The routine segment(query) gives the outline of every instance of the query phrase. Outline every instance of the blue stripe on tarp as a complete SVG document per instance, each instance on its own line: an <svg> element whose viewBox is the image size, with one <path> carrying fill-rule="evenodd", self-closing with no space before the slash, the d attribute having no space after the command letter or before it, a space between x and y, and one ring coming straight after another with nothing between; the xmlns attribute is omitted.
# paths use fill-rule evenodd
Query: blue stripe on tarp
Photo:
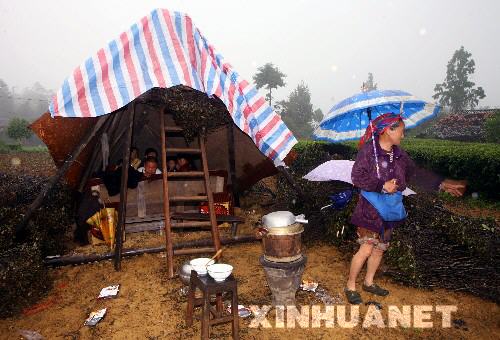
<svg viewBox="0 0 500 340"><path fill-rule="evenodd" d="M95 69L94 64L92 58L90 58L85 62L85 66L88 79L88 85L94 109L96 116L100 116L105 114L108 112L105 112L103 106L97 86L97 82Z"/></svg>
<svg viewBox="0 0 500 340"><path fill-rule="evenodd" d="M260 149L262 153L266 154L267 151L270 147L281 135L287 128L285 124L282 122L279 127L271 136L267 136L264 140L265 142Z"/></svg>
<svg viewBox="0 0 500 340"><path fill-rule="evenodd" d="M68 79L65 79L65 80L62 87L62 92L64 104L64 109L68 117L74 117L76 116L73 105L71 92Z"/></svg>
<svg viewBox="0 0 500 340"><path fill-rule="evenodd" d="M127 104L131 101L126 84L122 71L120 60L120 52L117 45L116 41L109 42L109 48L111 53L112 65L113 70L122 102L122 106Z"/></svg>
<svg viewBox="0 0 500 340"><path fill-rule="evenodd" d="M290 143L292 143L295 139L293 135L292 135L287 138L285 143L279 148L276 151L275 149L276 154L273 160L277 158L282 152L284 150L288 147Z"/></svg>
<svg viewBox="0 0 500 340"><path fill-rule="evenodd" d="M215 70L212 64L210 62L210 69L208 75L207 84L207 88L206 90L209 95L213 94L215 91L214 92L213 87L215 76ZM211 93L208 93L209 92Z"/></svg>
<svg viewBox="0 0 500 340"><path fill-rule="evenodd" d="M180 84L180 80L174 65L172 61L173 60L166 41L159 19L157 10L152 13L152 19L157 39L159 44L163 59L167 67L168 73L173 85L177 85Z"/></svg>
<svg viewBox="0 0 500 340"><path fill-rule="evenodd" d="M267 105L266 109L259 115L256 119L259 125L261 125L273 112L271 107Z"/></svg>
<svg viewBox="0 0 500 340"><path fill-rule="evenodd" d="M141 33L139 29L137 24L131 25L132 37L133 41L132 41L136 55L137 55L144 82L146 87L146 91L153 87L153 83L149 74L147 60L143 47L141 43L140 36Z"/></svg>

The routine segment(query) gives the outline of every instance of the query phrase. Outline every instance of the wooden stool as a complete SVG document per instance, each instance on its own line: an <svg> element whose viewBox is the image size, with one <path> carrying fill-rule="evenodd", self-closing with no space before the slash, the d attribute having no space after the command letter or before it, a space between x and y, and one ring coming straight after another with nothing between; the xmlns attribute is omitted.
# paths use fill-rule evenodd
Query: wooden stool
<svg viewBox="0 0 500 340"><path fill-rule="evenodd" d="M191 272L186 319L187 326L193 326L194 307L198 306L202 306L202 313L201 317L202 325L201 339L209 339L209 327L213 325L221 323L232 322L232 331L233 339L239 339L239 319L238 308L237 281L232 274L224 282L217 282L209 276L200 276L193 270ZM230 315L226 316L222 316L223 312L223 307L222 294L225 292L231 292L232 298ZM210 305L210 297L215 294L216 298L215 309ZM195 298L195 294L196 288L200 289L203 295L201 298ZM213 316L212 320L210 317L211 313Z"/></svg>

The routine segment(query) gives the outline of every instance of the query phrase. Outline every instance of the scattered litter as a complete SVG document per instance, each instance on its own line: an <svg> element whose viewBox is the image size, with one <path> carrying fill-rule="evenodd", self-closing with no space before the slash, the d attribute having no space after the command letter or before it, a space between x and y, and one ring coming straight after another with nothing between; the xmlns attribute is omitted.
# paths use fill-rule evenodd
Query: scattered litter
<svg viewBox="0 0 500 340"><path fill-rule="evenodd" d="M318 287L318 283L311 280L303 280L301 285L300 286L301 289L305 291L315 292Z"/></svg>
<svg viewBox="0 0 500 340"><path fill-rule="evenodd" d="M85 326L91 326L91 327L95 326L98 322L102 320L105 314L106 314L107 308L105 308L91 313L84 323Z"/></svg>
<svg viewBox="0 0 500 340"><path fill-rule="evenodd" d="M378 310L382 310L383 308L381 304L375 301L368 301L364 304L367 306L370 305L374 305Z"/></svg>
<svg viewBox="0 0 500 340"><path fill-rule="evenodd" d="M19 334L25 339L28 340L41 340L45 339L42 335L35 331L27 330L18 330Z"/></svg>
<svg viewBox="0 0 500 340"><path fill-rule="evenodd" d="M328 305L339 304L344 304L344 300L341 295L337 293L335 296L331 296L327 290L326 290L322 287L318 287L315 292L316 297L321 300L324 304Z"/></svg>
<svg viewBox="0 0 500 340"><path fill-rule="evenodd" d="M332 297L327 290L319 286L319 283L312 280L303 280L300 286L302 290L315 293L315 296L325 304L331 305L334 304L343 304L344 302L343 298L338 294Z"/></svg>
<svg viewBox="0 0 500 340"><path fill-rule="evenodd" d="M180 296L187 296L189 292L189 287L187 286L183 286L179 291Z"/></svg>
<svg viewBox="0 0 500 340"><path fill-rule="evenodd" d="M115 298L118 294L120 285L119 284L117 285L113 285L103 288L100 293L98 297L98 299L100 299Z"/></svg>
<svg viewBox="0 0 500 340"><path fill-rule="evenodd" d="M238 311L239 317L244 318L246 318L252 315L252 310L248 308L243 305L238 305ZM231 313L231 305L229 304L226 309L227 313Z"/></svg>

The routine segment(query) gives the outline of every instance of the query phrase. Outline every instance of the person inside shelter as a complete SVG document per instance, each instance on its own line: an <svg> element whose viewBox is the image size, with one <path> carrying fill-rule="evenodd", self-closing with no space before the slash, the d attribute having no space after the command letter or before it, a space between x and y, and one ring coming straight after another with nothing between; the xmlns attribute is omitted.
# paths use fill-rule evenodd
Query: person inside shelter
<svg viewBox="0 0 500 340"><path fill-rule="evenodd" d="M171 157L167 158L167 172L177 172L177 161L175 157Z"/></svg>
<svg viewBox="0 0 500 340"><path fill-rule="evenodd" d="M180 154L177 160L176 168L178 172L186 172L195 170L189 159L187 155Z"/></svg>
<svg viewBox="0 0 500 340"><path fill-rule="evenodd" d="M156 158L151 156L150 156L146 158L144 162L144 166L137 169L139 172L143 173L143 177L148 178L156 174L160 174L162 173L160 169L158 167L158 162Z"/></svg>

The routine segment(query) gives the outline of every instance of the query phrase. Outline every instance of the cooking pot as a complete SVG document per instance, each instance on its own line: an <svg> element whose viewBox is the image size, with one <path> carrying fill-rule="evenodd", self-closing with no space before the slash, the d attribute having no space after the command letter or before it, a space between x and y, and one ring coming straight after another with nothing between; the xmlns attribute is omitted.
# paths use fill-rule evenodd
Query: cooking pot
<svg viewBox="0 0 500 340"><path fill-rule="evenodd" d="M263 216L262 221L263 225L268 228L276 228L285 227L297 223L307 224L309 222L305 218L304 214L298 215L296 216L292 213L288 211L276 211Z"/></svg>
<svg viewBox="0 0 500 340"><path fill-rule="evenodd" d="M285 211L278 211L262 216L262 226L259 230L263 236L262 240L263 242L264 256L268 261L279 262L290 262L300 259L302 255L301 234L304 230L302 223L308 223L303 214L295 216L291 212Z"/></svg>

